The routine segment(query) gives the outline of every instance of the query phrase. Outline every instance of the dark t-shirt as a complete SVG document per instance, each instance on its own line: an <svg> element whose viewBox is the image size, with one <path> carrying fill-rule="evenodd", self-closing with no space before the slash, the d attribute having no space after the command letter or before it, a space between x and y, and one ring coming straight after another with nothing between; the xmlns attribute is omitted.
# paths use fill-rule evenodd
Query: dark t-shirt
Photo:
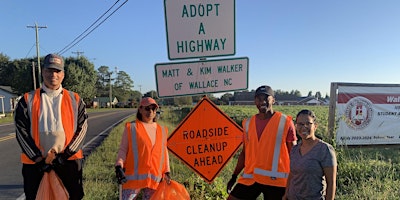
<svg viewBox="0 0 400 200"><path fill-rule="evenodd" d="M333 147L329 144L321 140L311 149L311 150L304 155L301 155L300 151L300 147L301 143L294 146L290 154L290 170L291 178L288 193L288 197L290 200L295 199L324 199L324 195L326 188L326 181L324 175L323 168L328 167L332 167L337 165L336 155Z"/></svg>

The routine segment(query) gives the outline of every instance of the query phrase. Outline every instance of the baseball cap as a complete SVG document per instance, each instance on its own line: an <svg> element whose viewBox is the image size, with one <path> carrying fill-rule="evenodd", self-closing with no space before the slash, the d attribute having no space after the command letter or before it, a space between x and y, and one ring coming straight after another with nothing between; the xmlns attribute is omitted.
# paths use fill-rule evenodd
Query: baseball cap
<svg viewBox="0 0 400 200"><path fill-rule="evenodd" d="M49 54L45 57L44 62L44 68L51 68L59 70L64 71L64 62L62 57L56 54Z"/></svg>
<svg viewBox="0 0 400 200"><path fill-rule="evenodd" d="M274 96L274 92L270 86L264 85L262 86L261 86L256 89L255 96L259 95L260 94L265 94L271 96L275 97Z"/></svg>
<svg viewBox="0 0 400 200"><path fill-rule="evenodd" d="M155 100L153 98L149 97L146 97L142 98L142 99L140 103L140 107L141 106L145 107L151 105L156 105L157 109L159 107Z"/></svg>

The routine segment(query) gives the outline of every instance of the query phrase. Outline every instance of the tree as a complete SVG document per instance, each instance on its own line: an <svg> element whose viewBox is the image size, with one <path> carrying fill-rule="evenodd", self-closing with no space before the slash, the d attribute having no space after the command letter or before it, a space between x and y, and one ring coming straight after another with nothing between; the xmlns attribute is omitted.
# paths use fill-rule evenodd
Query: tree
<svg viewBox="0 0 400 200"><path fill-rule="evenodd" d="M312 91L309 91L308 95L306 96L309 97L313 96L312 93Z"/></svg>
<svg viewBox="0 0 400 200"><path fill-rule="evenodd" d="M318 90L315 95L315 98L320 99L321 99L322 96L320 92Z"/></svg>
<svg viewBox="0 0 400 200"><path fill-rule="evenodd" d="M0 54L0 77L1 77L0 81L0 85L4 85L9 86L11 85L13 76L10 76L12 70L10 62L10 58L7 56L1 53Z"/></svg>
<svg viewBox="0 0 400 200"><path fill-rule="evenodd" d="M230 100L232 100L233 96L234 95L230 93L226 93L222 95L220 99L223 103L223 104L228 105Z"/></svg>
<svg viewBox="0 0 400 200"><path fill-rule="evenodd" d="M300 91L296 90L292 90L290 93L290 95L297 97L301 97L302 96Z"/></svg>
<svg viewBox="0 0 400 200"><path fill-rule="evenodd" d="M96 95L96 83L98 79L97 73L94 68L94 64L90 62L83 56L78 59L71 57L65 59L65 77L63 83L63 87L69 90L76 92L87 102L91 102Z"/></svg>
<svg viewBox="0 0 400 200"><path fill-rule="evenodd" d="M131 96L129 100L127 101L130 101L132 105L132 107L137 107L137 106L139 103L142 97L142 94L138 91L132 91L131 94Z"/></svg>
<svg viewBox="0 0 400 200"><path fill-rule="evenodd" d="M190 96L184 96L182 97L175 97L174 100L174 104L175 106L182 105L192 105L192 97Z"/></svg>
<svg viewBox="0 0 400 200"><path fill-rule="evenodd" d="M123 71L119 71L117 74L113 87L113 96L116 96L119 101L122 102L126 102L130 98L132 91L133 85L133 81L127 73Z"/></svg>
<svg viewBox="0 0 400 200"><path fill-rule="evenodd" d="M97 92L97 96L109 96L110 87L109 86L110 80L110 76L109 67L107 66L102 66L98 68L97 76L98 78L96 84Z"/></svg>
<svg viewBox="0 0 400 200"><path fill-rule="evenodd" d="M158 99L157 92L154 90L152 90L148 92L143 95L143 97L150 97L156 100Z"/></svg>
<svg viewBox="0 0 400 200"><path fill-rule="evenodd" d="M21 94L34 90L33 85L33 81L32 64L31 59L22 59L18 60L19 59L12 61L9 66L10 68L8 69L6 77L11 75L11 81L10 85L13 91L14 91L18 94ZM39 87L38 82L37 82L36 87ZM37 75L36 77L36 81L39 81L38 80Z"/></svg>

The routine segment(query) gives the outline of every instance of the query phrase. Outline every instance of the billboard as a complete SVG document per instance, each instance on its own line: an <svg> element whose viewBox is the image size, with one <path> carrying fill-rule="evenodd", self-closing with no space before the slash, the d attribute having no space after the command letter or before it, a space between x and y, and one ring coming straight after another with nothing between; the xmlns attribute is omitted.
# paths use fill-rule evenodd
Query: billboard
<svg viewBox="0 0 400 200"><path fill-rule="evenodd" d="M378 84L374 85L371 84L367 85L339 85L337 89L338 90L336 108L336 117L338 124L336 139L337 145L369 145L392 144L400 144L400 85L387 85L383 86Z"/></svg>

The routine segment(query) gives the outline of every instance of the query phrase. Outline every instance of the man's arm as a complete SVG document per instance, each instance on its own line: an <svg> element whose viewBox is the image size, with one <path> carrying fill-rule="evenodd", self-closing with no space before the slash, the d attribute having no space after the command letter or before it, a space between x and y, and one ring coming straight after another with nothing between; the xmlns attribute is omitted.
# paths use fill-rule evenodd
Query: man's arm
<svg viewBox="0 0 400 200"><path fill-rule="evenodd" d="M243 149L240 154L238 160L237 164L231 178L228 182L227 187L227 193L230 193L232 189L233 186L236 182L237 177L244 167L245 165L245 149L243 144Z"/></svg>
<svg viewBox="0 0 400 200"><path fill-rule="evenodd" d="M16 108L14 114L14 122L16 129L16 138L23 153L24 153L33 161L38 162L42 160L42 154L39 148L36 146L31 134L31 127L27 104L24 97L22 97L16 106Z"/></svg>
<svg viewBox="0 0 400 200"><path fill-rule="evenodd" d="M244 145L243 143L243 148L238 158L237 164L233 173L233 174L238 175L239 175L243 168L244 168L245 164L245 150Z"/></svg>
<svg viewBox="0 0 400 200"><path fill-rule="evenodd" d="M288 130L286 144L288 151L289 155L290 154L292 147L297 144L297 140L295 128L294 124L291 120L290 126Z"/></svg>
<svg viewBox="0 0 400 200"><path fill-rule="evenodd" d="M80 150L82 147L86 136L88 124L87 126L87 120L88 116L86 111L85 104L81 98L78 106L77 127L77 128L71 141L64 150L63 157L67 159Z"/></svg>

